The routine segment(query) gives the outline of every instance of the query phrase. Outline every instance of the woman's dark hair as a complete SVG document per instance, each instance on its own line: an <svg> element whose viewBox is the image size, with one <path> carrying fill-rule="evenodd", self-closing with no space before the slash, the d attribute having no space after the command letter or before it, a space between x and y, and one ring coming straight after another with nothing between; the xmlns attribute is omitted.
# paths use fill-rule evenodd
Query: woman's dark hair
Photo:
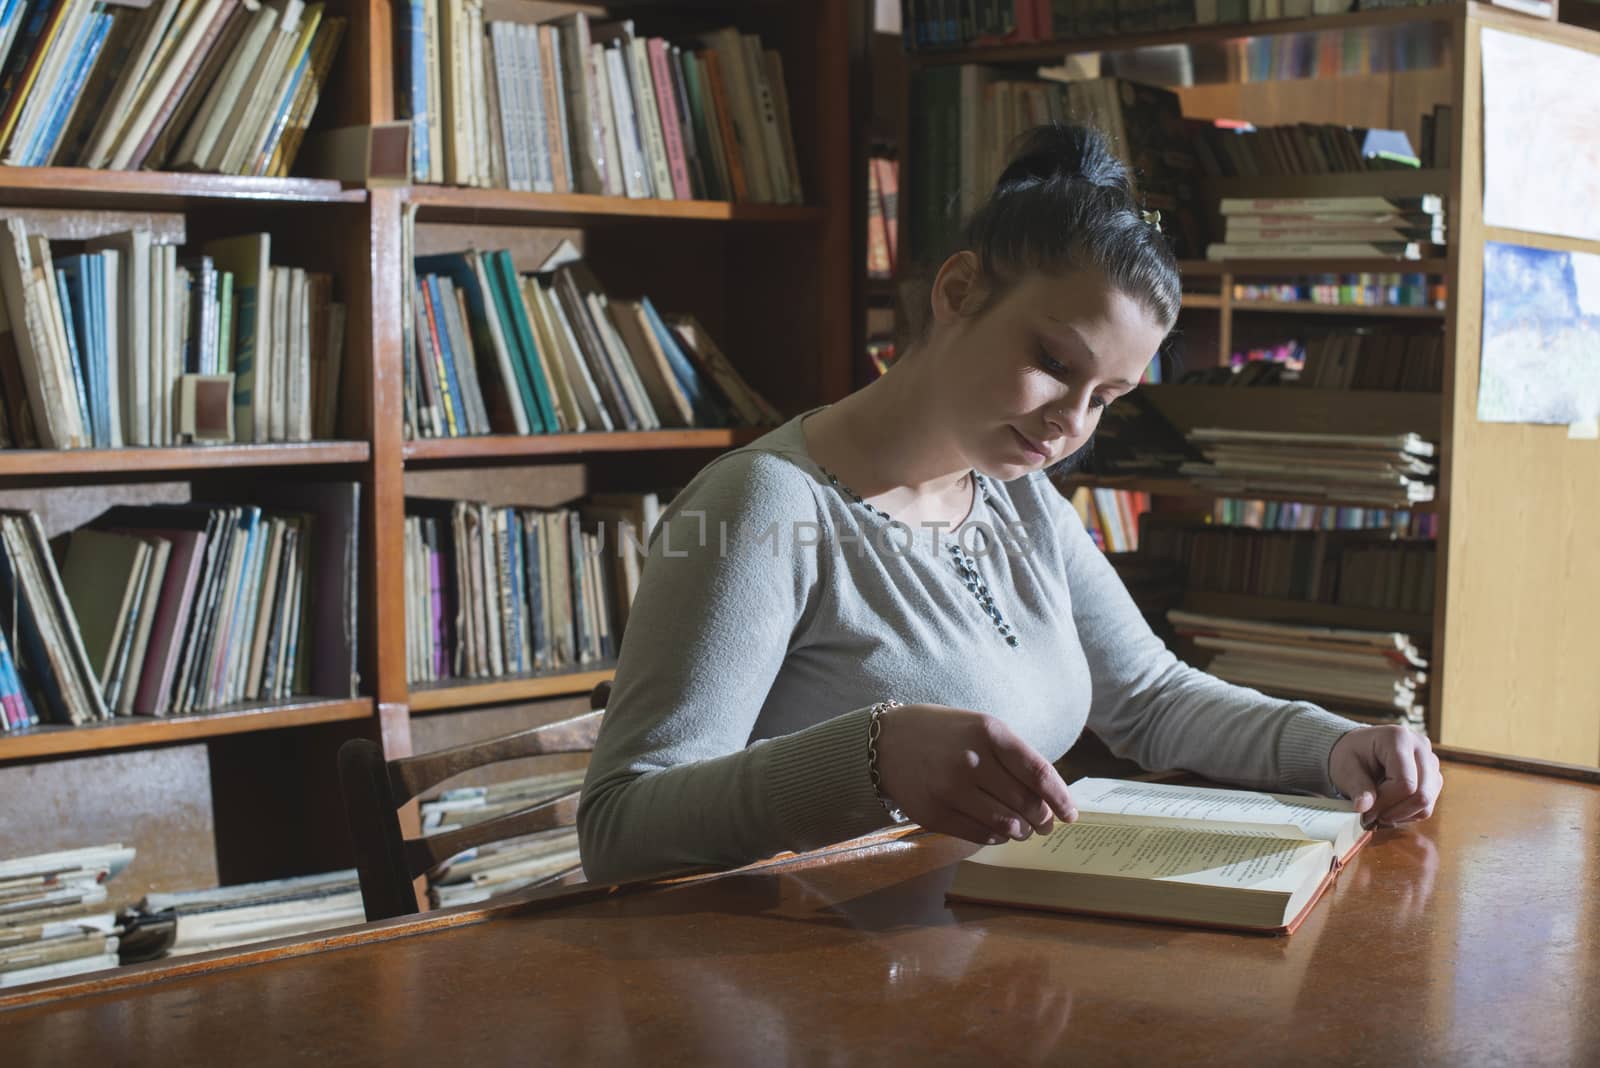
<svg viewBox="0 0 1600 1068"><path fill-rule="evenodd" d="M1181 297L1180 276L1172 250L1159 228L1142 215L1127 168L1111 151L1101 132L1089 127L1058 122L1034 128L1019 140L1015 153L983 205L966 224L962 246L978 255L980 280L991 301L1024 274L1033 271L1053 273L1086 268L1100 269L1114 288L1138 301L1156 320L1170 327L1176 320Z"/></svg>

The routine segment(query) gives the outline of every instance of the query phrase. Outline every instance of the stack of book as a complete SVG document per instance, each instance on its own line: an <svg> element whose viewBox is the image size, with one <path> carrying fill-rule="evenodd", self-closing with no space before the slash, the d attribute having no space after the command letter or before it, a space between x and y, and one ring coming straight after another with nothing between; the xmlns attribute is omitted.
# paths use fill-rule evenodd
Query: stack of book
<svg viewBox="0 0 1600 1068"><path fill-rule="evenodd" d="M564 243L536 274L518 275L508 251L468 251L415 258L405 384L407 426L414 437L429 438L504 433L525 434L778 424L782 416L749 386L700 323L691 316L662 315L647 296L634 300L609 297L569 243Z"/></svg>
<svg viewBox="0 0 1600 1068"><path fill-rule="evenodd" d="M120 929L107 904L106 882L121 873L134 858L136 850L115 844L0 860L0 988L49 980L118 966Z"/></svg>
<svg viewBox="0 0 1600 1068"><path fill-rule="evenodd" d="M524 887L535 886L570 877L580 871L577 832L570 826L478 846L453 856L428 874L430 901L436 909L474 903ZM424 835L436 835L467 827L575 794L583 784L585 771L578 768L489 785L453 788L421 802L420 813Z"/></svg>
<svg viewBox="0 0 1600 1068"><path fill-rule="evenodd" d="M142 3L110 3L97 0L40 0L0 5L0 163L24 166L69 165L98 168L196 170L242 175L287 176L315 110L346 27L346 18L323 15L325 4L286 0L153 0Z"/></svg>
<svg viewBox="0 0 1600 1068"><path fill-rule="evenodd" d="M1312 504L1301 502L1224 498L1213 501L1212 522L1218 525L1270 530L1342 530L1387 529L1401 538L1431 538L1437 536L1438 514L1396 510Z"/></svg>
<svg viewBox="0 0 1600 1068"><path fill-rule="evenodd" d="M126 933L123 946L125 960L130 963L209 952L272 939L294 937L361 923L366 919L355 869L327 873L225 887L148 894L118 918Z"/></svg>
<svg viewBox="0 0 1600 1068"><path fill-rule="evenodd" d="M620 643L620 630L637 583L643 547L660 508L653 495L615 495L579 506L545 511L462 501L408 500L407 528L408 680L417 683L457 678L487 678L569 668L612 658Z"/></svg>
<svg viewBox="0 0 1600 1068"><path fill-rule="evenodd" d="M1184 462L1178 471L1210 492L1237 496L1264 493L1400 508L1434 500L1435 446L1412 433L1397 435L1341 435L1247 431L1218 428L1195 428L1188 438L1206 456L1206 462Z"/></svg>
<svg viewBox="0 0 1600 1068"><path fill-rule="evenodd" d="M870 279L885 280L894 277L898 254L897 242L898 234L897 218L898 206L898 164L894 159L881 156L872 156L869 161L867 272Z"/></svg>
<svg viewBox="0 0 1600 1068"><path fill-rule="evenodd" d="M1207 246L1208 260L1380 258L1411 260L1444 255L1445 233L1443 198L1432 194L1414 197L1343 196L1288 198L1222 198L1219 209L1225 224L1224 240Z"/></svg>
<svg viewBox="0 0 1600 1068"><path fill-rule="evenodd" d="M344 306L333 300L332 276L270 263L270 234L251 234L208 242L192 256L140 229L89 240L86 252L54 258L49 239L8 218L0 258L4 320L0 322L0 446L60 448L176 445L191 442L283 442L333 436L336 427L345 322Z"/></svg>
<svg viewBox="0 0 1600 1068"><path fill-rule="evenodd" d="M1427 662L1412 637L1403 633L1317 627L1233 619L1173 610L1168 616L1180 635L1211 656L1204 669L1220 678L1287 699L1309 699L1357 720L1401 724L1422 730L1426 704Z"/></svg>
<svg viewBox="0 0 1600 1068"><path fill-rule="evenodd" d="M582 11L539 22L503 5L492 10L510 21L487 18L483 0L410 0L397 5L397 101L402 116L413 122L413 180L536 192L793 204L804 201L781 57L756 36L725 27L682 44L637 35L632 20L593 21Z"/></svg>
<svg viewBox="0 0 1600 1068"><path fill-rule="evenodd" d="M1142 554L1149 559L1183 566L1186 589L1198 592L1245 595L1422 614L1432 611L1436 557L1434 541L1423 539L1400 540L1386 529L1338 531L1264 531L1247 527L1198 526L1185 516L1162 522L1150 517L1143 525Z"/></svg>

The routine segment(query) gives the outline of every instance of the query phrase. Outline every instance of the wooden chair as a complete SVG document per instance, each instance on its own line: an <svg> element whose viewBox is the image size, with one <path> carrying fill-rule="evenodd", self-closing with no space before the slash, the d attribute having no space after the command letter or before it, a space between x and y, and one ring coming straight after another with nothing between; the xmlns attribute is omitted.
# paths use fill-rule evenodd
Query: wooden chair
<svg viewBox="0 0 1600 1068"><path fill-rule="evenodd" d="M366 738L346 741L338 753L339 773L367 921L414 914L419 910L412 882L441 862L471 846L575 824L579 790L458 830L415 839L405 839L399 821L399 809L442 781L472 769L509 760L548 755L587 752L593 748L610 685L602 682L590 696L591 713L473 744L459 746L426 755L385 761L380 745Z"/></svg>

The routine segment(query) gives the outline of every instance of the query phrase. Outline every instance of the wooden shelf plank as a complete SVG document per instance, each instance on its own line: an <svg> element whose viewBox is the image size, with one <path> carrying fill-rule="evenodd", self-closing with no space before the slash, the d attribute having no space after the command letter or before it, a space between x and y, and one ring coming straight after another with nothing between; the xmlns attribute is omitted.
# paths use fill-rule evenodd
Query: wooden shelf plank
<svg viewBox="0 0 1600 1068"><path fill-rule="evenodd" d="M783 205L684 200L641 199L581 194L546 194L497 189L485 189L424 185L413 185L407 191L408 200L417 205L419 222L498 222L614 219L619 220L689 220L742 222L799 223L822 221L828 215L823 208L810 205Z"/></svg>
<svg viewBox="0 0 1600 1068"><path fill-rule="evenodd" d="M19 733L0 734L0 762L91 753L145 746L197 741L227 735L367 718L373 715L373 703L367 698L344 700L304 698L288 704L244 706L217 712L173 717L123 717L112 721L80 726L42 726Z"/></svg>
<svg viewBox="0 0 1600 1068"><path fill-rule="evenodd" d="M965 64L1036 64L1076 54L1126 51L1158 45L1221 42L1294 34L1338 33L1349 30L1400 29L1423 23L1450 23L1462 19L1464 4L1448 3L1422 7L1380 9L1314 17L1214 25L1210 24L1146 32L1073 37L1021 45L915 51L909 55L911 63L921 66Z"/></svg>
<svg viewBox="0 0 1600 1068"><path fill-rule="evenodd" d="M1203 293L1185 293L1182 298L1181 310L1220 310L1223 306L1223 299L1219 294Z"/></svg>
<svg viewBox="0 0 1600 1068"><path fill-rule="evenodd" d="M0 450L0 477L40 475L44 476L197 470L221 468L301 466L366 462L371 452L366 442L315 442L290 444L190 446L159 448L40 450Z"/></svg>
<svg viewBox="0 0 1600 1068"><path fill-rule="evenodd" d="M1427 642L1431 640L1433 625L1431 614L1402 612L1395 610L1324 604L1310 601L1249 595L1189 591L1184 594L1184 609L1200 613L1247 619L1325 626L1402 631Z"/></svg>
<svg viewBox="0 0 1600 1068"><path fill-rule="evenodd" d="M495 435L419 440L405 443L403 453L408 461L453 461L500 457L578 454L600 452L730 448L747 443L767 432L767 428L736 428L732 429L696 429L629 432L601 432L534 435Z"/></svg>
<svg viewBox="0 0 1600 1068"><path fill-rule="evenodd" d="M1446 314L1445 309L1431 306L1383 305L1344 305L1322 304L1306 301L1253 301L1235 300L1232 305L1233 314L1249 313L1260 314L1287 314L1317 316L1338 316L1368 318L1401 318L1442 320ZM1185 307L1190 302L1185 297Z"/></svg>
<svg viewBox="0 0 1600 1068"><path fill-rule="evenodd" d="M157 207L176 208L207 201L257 201L303 203L363 203L366 199L365 189L346 189L336 180L305 178L273 178L172 172L100 170L77 167L20 167L0 166L0 204L107 208Z"/></svg>
<svg viewBox="0 0 1600 1068"><path fill-rule="evenodd" d="M1282 276L1371 273L1378 274L1444 274L1448 268L1448 261L1443 259L1404 260L1385 258L1363 258L1357 259L1281 259L1241 260L1220 262L1201 260L1179 261L1180 273L1184 275L1209 277L1230 274L1241 276Z"/></svg>
<svg viewBox="0 0 1600 1068"><path fill-rule="evenodd" d="M423 713L566 696L586 696L601 682L610 680L614 674L614 665L609 664L582 669L484 680L455 680L414 686L409 696L411 713Z"/></svg>

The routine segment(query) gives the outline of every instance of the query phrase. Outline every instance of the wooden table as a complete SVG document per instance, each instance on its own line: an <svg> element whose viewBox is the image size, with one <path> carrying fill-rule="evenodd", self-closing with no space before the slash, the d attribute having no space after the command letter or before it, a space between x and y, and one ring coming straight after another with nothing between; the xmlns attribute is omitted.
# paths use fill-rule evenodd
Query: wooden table
<svg viewBox="0 0 1600 1068"><path fill-rule="evenodd" d="M1296 935L1282 939L944 903L952 865L972 847L924 834L665 887L449 913L359 928L335 938L188 963L110 973L113 978L0 997L0 1061L7 1065L259 1065L313 1057L326 1064L723 1063L1051 1063L1600 1064L1600 786L1452 762L1436 818L1415 829L1381 832Z"/></svg>

